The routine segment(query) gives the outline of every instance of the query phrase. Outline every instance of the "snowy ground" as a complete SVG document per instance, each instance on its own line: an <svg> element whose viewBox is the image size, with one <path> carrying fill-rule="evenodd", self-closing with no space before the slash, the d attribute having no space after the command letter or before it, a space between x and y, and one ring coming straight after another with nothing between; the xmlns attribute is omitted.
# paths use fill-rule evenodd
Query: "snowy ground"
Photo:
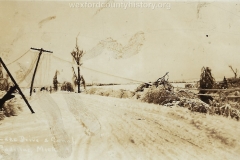
<svg viewBox="0 0 240 160"><path fill-rule="evenodd" d="M87 89L94 88L102 88L107 89L118 90L123 89L124 90L135 91L136 89L140 84L127 84L125 85L116 85L102 86L95 86L87 87Z"/></svg>
<svg viewBox="0 0 240 160"><path fill-rule="evenodd" d="M239 122L218 116L213 116L196 113L191 113L187 109L178 107L169 108L157 105L149 104L130 99L122 99L92 95L61 92L50 94L46 92L38 93L33 95L30 103L36 113L32 114L25 105L23 112L19 116L7 118L0 122L0 153L2 159L40 160L41 159L61 159L78 160L91 159L95 160L120 159L132 160L139 159L145 160L152 159L209 159L230 159L234 160L239 159L240 153L240 131Z"/></svg>
<svg viewBox="0 0 240 160"><path fill-rule="evenodd" d="M138 84L133 84L117 85L101 86L95 86L87 87L88 89L91 88L102 88L107 89L118 90L122 89L124 90L135 91L136 89L140 84L140 83ZM171 83L174 87L179 88L177 87L184 88L185 88L185 85L186 83ZM189 84L195 84L193 83L187 83Z"/></svg>

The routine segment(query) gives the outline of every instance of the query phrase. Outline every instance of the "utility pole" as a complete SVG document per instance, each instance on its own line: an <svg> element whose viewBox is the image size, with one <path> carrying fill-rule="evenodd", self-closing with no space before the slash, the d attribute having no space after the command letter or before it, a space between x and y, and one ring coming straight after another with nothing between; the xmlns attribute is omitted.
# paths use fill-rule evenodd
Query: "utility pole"
<svg viewBox="0 0 240 160"><path fill-rule="evenodd" d="M15 86L11 88L3 98L2 98L0 103L3 104L4 104L4 102L10 98L12 98L11 95L11 94L16 88L19 92L19 93L22 97L25 102L32 113L35 113L28 102L26 98L22 92L20 88L16 82L8 69L5 64L2 60L0 56L0 63L2 64L6 71L9 76L14 84L15 84Z"/></svg>
<svg viewBox="0 0 240 160"><path fill-rule="evenodd" d="M33 50L35 50L40 51L36 65L33 75L31 83L30 92L30 97L32 94L32 89L34 81L35 76L37 69L40 58L42 53L44 52L53 53L52 51L48 51L43 49L44 48L39 49L35 48L30 48Z"/></svg>

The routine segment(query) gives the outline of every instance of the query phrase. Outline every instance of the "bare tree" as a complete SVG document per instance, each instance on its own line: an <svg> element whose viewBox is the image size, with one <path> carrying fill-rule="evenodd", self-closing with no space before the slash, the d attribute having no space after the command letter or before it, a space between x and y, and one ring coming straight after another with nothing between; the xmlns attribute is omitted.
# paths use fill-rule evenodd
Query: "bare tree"
<svg viewBox="0 0 240 160"><path fill-rule="evenodd" d="M236 68L235 72L233 68L230 64L229 66L232 71L233 71L235 78L237 78L237 74L238 70Z"/></svg>
<svg viewBox="0 0 240 160"><path fill-rule="evenodd" d="M77 42L77 37L76 40L76 45L75 50L72 51L71 54L73 57L78 66L78 74L77 81L78 89L78 93L80 93L80 79L81 81L80 72L80 66L83 64L79 62L84 54L83 50L79 50L79 48Z"/></svg>

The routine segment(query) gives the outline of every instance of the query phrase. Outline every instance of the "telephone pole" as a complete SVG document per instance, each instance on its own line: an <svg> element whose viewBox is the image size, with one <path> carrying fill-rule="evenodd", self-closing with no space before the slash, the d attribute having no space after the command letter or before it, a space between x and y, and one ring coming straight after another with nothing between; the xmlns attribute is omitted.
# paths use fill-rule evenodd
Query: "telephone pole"
<svg viewBox="0 0 240 160"><path fill-rule="evenodd" d="M13 98L11 96L11 94L16 88L19 92L19 93L22 97L25 102L32 113L35 113L28 102L26 98L22 92L20 88L13 77L10 72L1 58L0 56L0 62L4 68L14 84L16 85L14 86L8 91L6 95L4 95L4 96L0 101L1 104L2 105L6 102L5 101L9 99L9 98ZM0 107L3 107L1 106Z"/></svg>
<svg viewBox="0 0 240 160"><path fill-rule="evenodd" d="M30 97L32 94L32 89L34 81L35 76L37 69L40 58L43 52L54 53L52 51L48 51L43 49L44 48L39 49L35 48L30 48L33 50L35 50L40 51L36 65L33 75L31 83L30 92Z"/></svg>

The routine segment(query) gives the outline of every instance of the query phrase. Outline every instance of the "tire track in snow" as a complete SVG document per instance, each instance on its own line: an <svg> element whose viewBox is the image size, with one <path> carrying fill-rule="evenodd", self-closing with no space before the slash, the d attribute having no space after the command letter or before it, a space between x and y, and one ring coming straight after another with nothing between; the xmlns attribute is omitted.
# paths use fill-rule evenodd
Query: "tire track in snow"
<svg viewBox="0 0 240 160"><path fill-rule="evenodd" d="M157 141L157 138L160 138L164 140L169 143L174 144L174 142L167 139L163 137L159 137L161 136L156 137L156 134L153 132L156 132L156 130L149 128L151 127L145 128L140 127L142 126L135 122L137 121L131 121L131 123L134 127L132 128L135 128L137 133L141 133L145 134L144 138L147 143L148 141L148 144L158 148L159 149L161 148L155 144L155 141ZM143 121L149 124L147 125L142 125L145 126L153 126L148 122L153 122L159 126L158 129L165 132L168 137L167 137L168 139L171 135L172 139L178 138L176 139L180 140L187 145L186 143L188 143L192 145L193 147L197 147L198 148L205 151L205 152L208 151L204 149L198 145L192 142L187 139L167 130L166 130L163 128L161 126L159 122L158 124L156 120L153 120L153 117L149 118L150 117L146 116L148 114L144 114L140 113L140 118L141 117L145 117L143 118L147 121ZM126 108L118 107L118 109L119 109L132 114L133 115L137 115L138 118L139 116L137 113L139 110L134 112L132 111L127 110ZM197 157L193 154L189 152L187 152L187 153L196 159L200 157ZM127 106L128 106L128 104L124 104ZM179 150L182 150L180 147ZM161 135L163 134L161 131ZM143 140L142 142L144 143ZM142 134L141 136L143 136ZM153 147L152 149L154 149ZM162 147L161 149L163 149Z"/></svg>
<svg viewBox="0 0 240 160"><path fill-rule="evenodd" d="M70 156L72 152L72 144L71 140L68 136L64 128L64 127L60 110L54 100L50 97L49 93L45 93L43 92L37 94L38 99L37 100L41 107L44 111L47 118L51 133L53 137L52 136L52 141L53 145L57 152L58 156L62 158L66 158Z"/></svg>
<svg viewBox="0 0 240 160"><path fill-rule="evenodd" d="M86 105L83 103L79 94L63 94L63 96L67 104L69 110L73 115L76 120L85 128L85 134L88 136L84 138L86 143L82 144L81 141L77 143L77 148L82 148L84 151L84 159L90 159L88 158L89 154L89 148L91 144L92 135L93 136L94 136L100 133L101 129L101 124L93 113L94 112L90 112ZM78 152L76 152L74 156L77 158L79 158Z"/></svg>
<svg viewBox="0 0 240 160"><path fill-rule="evenodd" d="M100 133L102 133L102 127L104 127L106 130L106 126L100 126L102 125L94 114L98 114L97 110L99 110L99 107L96 111L94 108L94 111L90 109L94 106L92 104L84 103L82 99L81 100L81 95L77 94L73 95L74 94L65 94L64 97L67 103L70 110L73 114L76 119L76 120L80 122L80 124L84 123L84 127L89 130L91 134L84 138L79 140L77 144L77 148L80 148L84 150L84 152L82 156L85 158L83 159L90 159L89 155L91 154L90 151L91 143L93 140L91 139L97 136L92 136L97 134L95 133L99 133L98 136L100 136ZM117 141L112 137L111 136L109 144L112 141ZM77 152L74 157L77 158L79 158L79 152ZM125 149L121 147L120 148L121 151ZM100 125L98 127L96 124L96 123ZM111 128L113 127L108 127Z"/></svg>
<svg viewBox="0 0 240 160"><path fill-rule="evenodd" d="M116 133L115 135L112 131L113 136L118 139L119 143L120 144L124 147L122 142L123 142L125 137L121 135L131 135L132 139L137 146L142 148L144 152L152 154L154 154L155 153L151 151L157 150L163 154L160 156L166 156L166 158L168 158L172 159L173 157L167 155L173 155L173 154L177 155L183 151L184 151L186 152L185 148L178 148L177 151L170 148L173 148L169 146L169 142L171 142L170 146L171 145L174 145L174 142L168 141L173 138L177 141L182 141L188 147L189 143L194 147L200 147L195 144L191 144L188 140L170 132L160 133L160 135L155 134L154 131L156 131L150 127L153 125L145 125L137 123L138 122L143 123L147 123L147 121L144 121L130 120L129 117L123 118L124 117L118 114L121 114L120 110L127 112L131 116L137 115L136 114L136 112L130 111L132 109L128 108L123 108L119 106L110 106L104 101L100 101L93 103L94 99L89 97L88 102L99 105L102 107L98 107L93 105L95 110L93 111L98 111L101 113L102 111L110 113L109 118L112 117L117 118L122 121L125 126L124 125L125 129L116 125L114 125L114 129ZM193 158L198 158L193 154L189 152L188 151L188 156L192 157ZM141 113L141 116L145 117L145 119L149 120L149 117L144 114ZM196 149L196 152L198 152L203 148L198 148L200 149ZM124 132L127 130L125 128L129 128L129 132ZM120 130L124 134L119 134ZM128 106L127 103L122 106ZM165 149L166 146L168 146L168 150ZM146 128L142 127L145 126L150 126ZM154 127L158 126L155 123ZM143 146L140 145L142 142ZM118 104L117 102L114 104ZM158 129L162 130L161 128Z"/></svg>
<svg viewBox="0 0 240 160"><path fill-rule="evenodd" d="M63 94L63 96L65 100L67 103L68 107L70 111L74 116L77 121L86 129L85 132L86 134L90 136L91 135L95 135L99 133L100 133L101 128L101 124L100 123L96 117L93 113L89 112L89 110L81 100L81 98L79 94Z"/></svg>
<svg viewBox="0 0 240 160"><path fill-rule="evenodd" d="M143 128L133 123L133 121L125 119L123 117L116 113L110 110L111 107L107 104L103 102L99 102L97 103L88 104L95 108L94 111L99 113L99 115L106 115L109 119L109 125L111 129L111 134L116 139L111 140L118 143L114 143L114 146L119 146L117 147L121 149L121 151L126 151L126 145L128 145L127 147L128 147L130 143L132 145L136 145L133 147L129 147L128 153L124 153L124 157L127 154L133 159L138 158L133 156L129 150L133 150L133 154L135 151L136 147L139 149L146 150L146 153L151 153L154 149L155 151L155 146L152 146L153 142L152 141L152 137L147 134L146 133L144 138L141 133L142 129ZM145 142L145 146L138 146L135 142L131 142L131 140L133 140L133 136L136 142L136 140L143 143ZM121 127L117 126L115 121L120 122L120 124L125 124ZM126 128L130 129L127 133ZM116 125L111 125L111 122L115 124ZM89 103L93 100L88 100ZM103 107L98 107L100 104ZM95 104L98 105L98 106L93 105ZM106 109L105 107L110 107ZM145 140L144 142L140 140Z"/></svg>
<svg viewBox="0 0 240 160"><path fill-rule="evenodd" d="M211 150L211 147L204 148L202 147L197 143L190 140L183 136L183 137L176 132L172 130L165 130L170 127L168 126L162 126L159 122L158 124L158 119L156 119L156 116L152 116L152 115L157 113L154 113L148 114L150 113L148 112L153 110L151 108L147 109L142 108L142 112L140 108L137 109L139 110L132 110L134 111L129 110L129 108L118 107L118 110L123 110L123 111L137 115L137 117L140 117L144 119L147 124L143 126L156 126L158 127L155 129L149 127L146 129L145 130L148 136L149 135L150 136L151 135L156 137L156 132L160 130L161 130L160 135L158 136L162 136L164 137L159 137L164 139L168 142L171 142L174 146L175 142L174 141L172 142L168 140L174 140L178 142L182 142L185 146L191 146L196 149L194 150L195 154L183 147L177 149L180 153L183 151L193 158L196 159L206 159L206 156L213 153L208 152ZM132 123L138 126L140 125L136 123L136 121ZM213 156L218 157L218 155L217 154L213 154ZM125 105L127 106L131 105L126 103ZM201 154L203 152L206 154ZM165 136L162 135L167 135L167 137ZM136 108L138 107L134 107L132 108ZM194 155L197 154L198 156Z"/></svg>

